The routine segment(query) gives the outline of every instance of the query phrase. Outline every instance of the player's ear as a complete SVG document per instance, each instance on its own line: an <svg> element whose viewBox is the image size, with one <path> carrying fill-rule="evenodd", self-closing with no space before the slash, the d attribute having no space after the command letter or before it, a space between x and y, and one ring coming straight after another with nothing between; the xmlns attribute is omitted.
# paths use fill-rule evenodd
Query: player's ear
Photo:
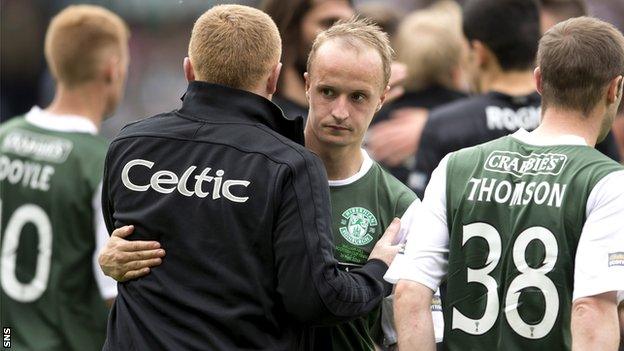
<svg viewBox="0 0 624 351"><path fill-rule="evenodd" d="M183 62L183 66L184 74L186 79L189 83L195 80L195 75L193 67L189 57L185 57Z"/></svg>
<svg viewBox="0 0 624 351"><path fill-rule="evenodd" d="M278 63L272 70L267 80L266 93L270 96L275 93L277 89L277 85L279 80L279 76L281 71L282 64L283 63L279 62Z"/></svg>
<svg viewBox="0 0 624 351"><path fill-rule="evenodd" d="M106 62L102 72L103 77L104 81L108 84L114 83L118 78L121 74L119 64L119 57L110 57Z"/></svg>
<svg viewBox="0 0 624 351"><path fill-rule="evenodd" d="M542 77L540 68L539 66L535 68L534 73L534 79L537 92L541 95L542 95Z"/></svg>
<svg viewBox="0 0 624 351"><path fill-rule="evenodd" d="M391 89L389 85L387 85L384 90L380 97L380 100L377 106L376 111L377 112L381 109L387 97L388 93L390 90Z"/></svg>
<svg viewBox="0 0 624 351"><path fill-rule="evenodd" d="M309 102L310 98L309 96L310 82L309 72L304 72L304 76L303 74L305 85L305 92L307 101Z"/></svg>
<svg viewBox="0 0 624 351"><path fill-rule="evenodd" d="M474 58L476 61L478 67L482 67L486 66L490 63L492 56L491 52L481 41L477 40L472 40L470 43L471 49L473 52Z"/></svg>
<svg viewBox="0 0 624 351"><path fill-rule="evenodd" d="M622 90L624 86L624 80L622 75L619 75L611 80L609 84L609 86L607 90L607 102L610 104L619 101L619 100L622 96Z"/></svg>

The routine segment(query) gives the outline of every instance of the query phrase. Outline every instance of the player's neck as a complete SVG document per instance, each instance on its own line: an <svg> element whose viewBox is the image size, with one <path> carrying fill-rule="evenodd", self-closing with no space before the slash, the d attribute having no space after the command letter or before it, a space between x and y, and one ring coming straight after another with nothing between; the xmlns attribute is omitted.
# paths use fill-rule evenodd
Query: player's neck
<svg viewBox="0 0 624 351"><path fill-rule="evenodd" d="M545 138L553 138L564 135L573 135L581 137L585 140L588 145L594 147L597 141L601 126L600 119L594 114L587 116L578 111L572 111L549 107L542 113L542 121L538 127L531 134Z"/></svg>
<svg viewBox="0 0 624 351"><path fill-rule="evenodd" d="M296 103L301 106L308 106L308 104L305 93L305 83L302 76L300 76L295 68L291 66L283 68L283 75L281 87L279 87L280 95Z"/></svg>
<svg viewBox="0 0 624 351"><path fill-rule="evenodd" d="M512 96L521 96L528 95L536 91L535 84L533 78L533 73L531 70L513 71L503 71L497 68L483 73L481 80L481 89L483 92L496 91Z"/></svg>
<svg viewBox="0 0 624 351"><path fill-rule="evenodd" d="M89 119L99 128L103 119L106 107L106 103L102 97L101 91L96 86L84 85L77 88L69 89L63 86L59 85L56 91L55 96L52 102L45 110L51 113L61 115L75 115L84 117Z"/></svg>
<svg viewBox="0 0 624 351"><path fill-rule="evenodd" d="M358 145L342 146L319 145L319 143L309 142L306 138L306 147L319 156L324 164L329 180L341 180L346 179L354 175L360 170L363 163L363 158L361 149Z"/></svg>

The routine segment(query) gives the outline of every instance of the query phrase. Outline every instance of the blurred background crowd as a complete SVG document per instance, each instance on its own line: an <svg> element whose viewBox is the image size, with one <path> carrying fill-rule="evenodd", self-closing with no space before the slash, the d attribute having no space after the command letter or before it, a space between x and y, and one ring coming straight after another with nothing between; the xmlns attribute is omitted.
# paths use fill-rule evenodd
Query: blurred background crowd
<svg viewBox="0 0 624 351"><path fill-rule="evenodd" d="M0 14L1 41L0 58L1 85L0 94L0 119L4 121L26 112L34 105L45 107L53 99L54 83L46 67L43 52L43 40L49 19L68 4L88 2L104 6L116 12L130 24L132 35L130 40L131 58L125 99L113 116L104 122L101 133L110 139L128 122L177 108L186 84L182 72L182 60L186 53L190 30L197 16L215 4L233 2L262 8L274 18L283 36L283 57L284 67L276 101L287 115L306 114L306 103L301 76L309 48L317 32L328 27L337 20L358 13L374 19L391 36L399 61L404 63L396 69L404 79L395 93L400 96L381 111L374 122L391 121L371 130L368 147L374 157L389 167L397 168L399 177L408 182L400 168L413 162L427 114L422 112L475 92L467 67L467 42L462 34L461 1L441 0L287 0L270 1L254 0L230 1L186 0L111 0L89 1L57 0L2 0ZM542 0L541 26L544 30L560 20L584 14L595 16L615 24L620 30L624 29L624 0ZM616 121L613 132L618 143L620 155L624 155L624 118Z"/></svg>

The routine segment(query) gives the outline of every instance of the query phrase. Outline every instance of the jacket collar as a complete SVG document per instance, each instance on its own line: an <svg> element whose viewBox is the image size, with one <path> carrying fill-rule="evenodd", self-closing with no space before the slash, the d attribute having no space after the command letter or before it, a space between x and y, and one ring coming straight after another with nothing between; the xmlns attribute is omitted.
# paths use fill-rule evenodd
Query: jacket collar
<svg viewBox="0 0 624 351"><path fill-rule="evenodd" d="M180 114L211 122L235 122L260 123L266 126L297 143L304 145L303 128L303 118L299 117L291 119L286 118L279 107L266 98L250 92L216 84L198 81L194 81L189 83L186 93L182 97L183 102L182 107L178 110Z"/></svg>

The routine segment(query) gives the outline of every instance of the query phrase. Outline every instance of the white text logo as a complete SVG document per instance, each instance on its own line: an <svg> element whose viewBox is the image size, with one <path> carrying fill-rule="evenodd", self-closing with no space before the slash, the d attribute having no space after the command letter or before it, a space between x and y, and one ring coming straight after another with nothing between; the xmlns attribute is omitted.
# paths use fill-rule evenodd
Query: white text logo
<svg viewBox="0 0 624 351"><path fill-rule="evenodd" d="M244 180L224 180L224 170L217 170L214 175L209 175L213 168L207 167L197 174L193 176L192 175L198 166L193 165L186 169L180 177L176 174L168 170L160 170L153 173L148 184L138 184L130 179L130 174L132 167L142 167L150 169L154 166L154 162L142 159L136 159L127 163L123 168L121 176L124 186L132 191L143 192L151 188L160 193L169 194L177 190L181 194L188 197L195 196L200 198L204 198L211 194L211 199L218 199L222 196L232 202L243 203L247 201L250 197L245 197L237 196L232 193L232 189L236 187L248 187L251 182ZM189 178L194 178L194 184L191 189L188 188ZM203 186L208 183L212 183L211 191L206 191L205 186Z"/></svg>

